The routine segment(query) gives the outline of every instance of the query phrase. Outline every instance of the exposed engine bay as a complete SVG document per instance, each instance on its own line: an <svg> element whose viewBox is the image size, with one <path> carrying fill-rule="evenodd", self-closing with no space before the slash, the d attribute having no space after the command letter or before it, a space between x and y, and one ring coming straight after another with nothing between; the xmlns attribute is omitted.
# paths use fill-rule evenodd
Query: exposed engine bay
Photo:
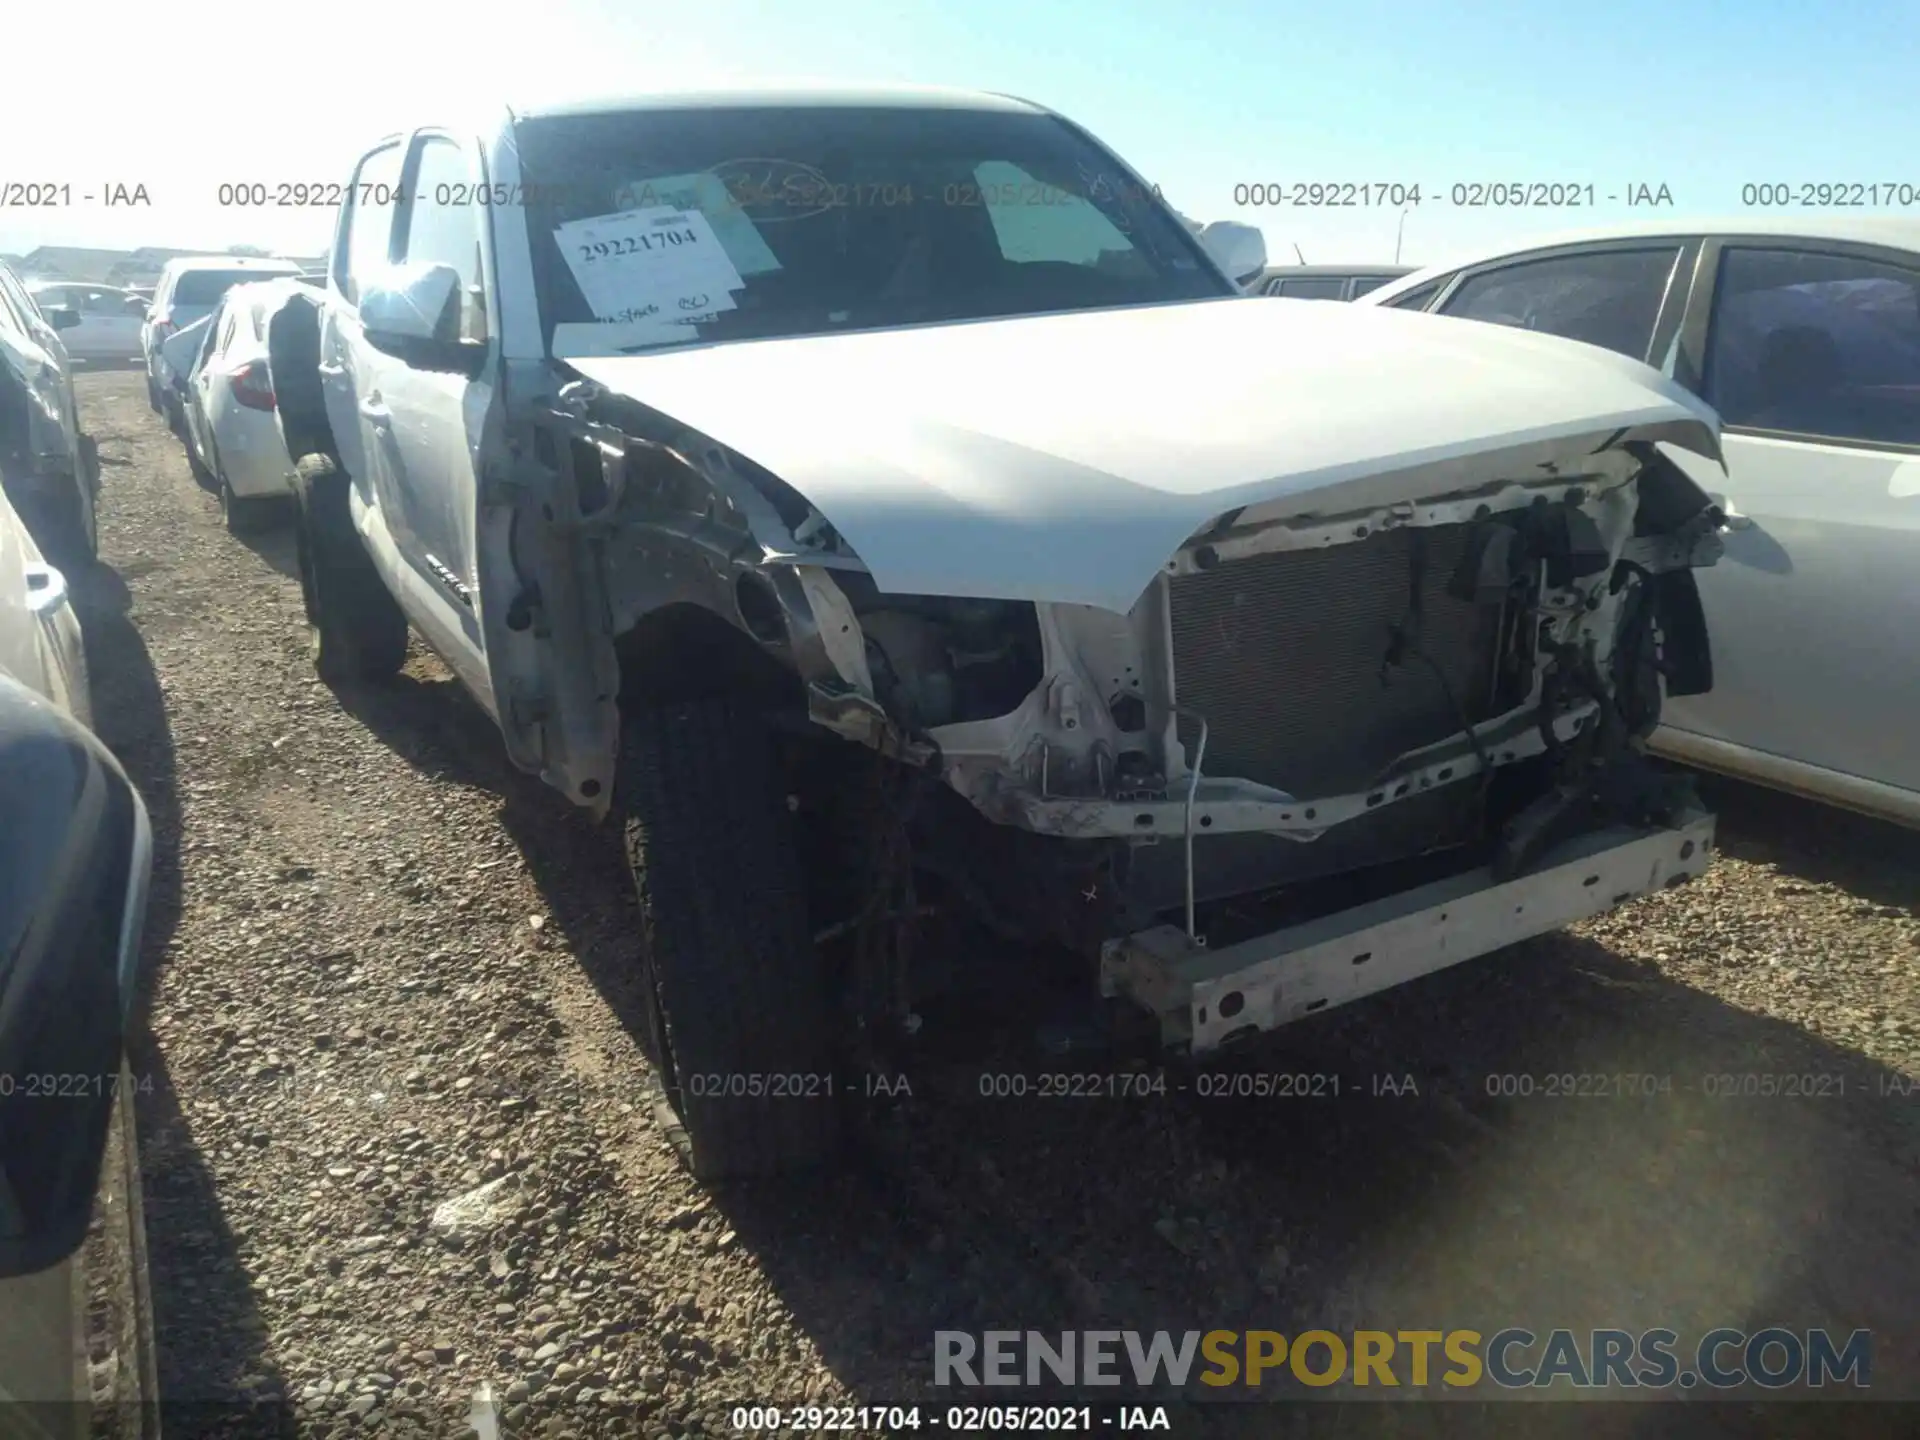
<svg viewBox="0 0 1920 1440"><path fill-rule="evenodd" d="M1180 917L1198 938L1272 923L1273 903L1299 914L1406 883L1405 877L1491 862L1502 876L1519 875L1552 840L1613 820L1655 824L1687 803L1687 787L1642 760L1637 744L1657 723L1661 697L1710 687L1711 664L1691 568L1717 556L1719 512L1653 445L1630 442L1588 456L1578 473L1486 481L1431 500L1327 517L1280 505L1231 511L1191 537L1126 615L1086 605L883 593L822 516L774 476L629 401L579 387L571 407L596 438L570 447L582 494L625 521L607 529L608 610L618 631L688 603L722 615L799 680L811 734L830 733L881 755L882 791L860 824L901 830L879 847L1008 936L1063 941L1084 955L1159 918ZM925 909L927 896L895 872L892 901L851 900L864 911L899 916ZM848 771L829 765L821 790L843 789Z"/></svg>

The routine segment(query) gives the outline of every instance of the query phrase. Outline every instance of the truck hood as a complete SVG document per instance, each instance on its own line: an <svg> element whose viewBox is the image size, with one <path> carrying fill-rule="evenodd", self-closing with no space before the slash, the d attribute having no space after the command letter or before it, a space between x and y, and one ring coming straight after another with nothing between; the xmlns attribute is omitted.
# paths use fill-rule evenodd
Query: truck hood
<svg viewBox="0 0 1920 1440"><path fill-rule="evenodd" d="M1392 310L1258 297L692 347L627 355L560 357L590 379L700 432L771 471L817 506L888 592L1078 603L1127 612L1184 541L1232 508L1283 501L1283 513L1333 515L1430 497L1500 478L1539 478L1546 462L1578 471L1580 457L1625 440L1667 441L1719 460L1718 419L1710 408L1647 366L1590 346L1520 330Z"/></svg>

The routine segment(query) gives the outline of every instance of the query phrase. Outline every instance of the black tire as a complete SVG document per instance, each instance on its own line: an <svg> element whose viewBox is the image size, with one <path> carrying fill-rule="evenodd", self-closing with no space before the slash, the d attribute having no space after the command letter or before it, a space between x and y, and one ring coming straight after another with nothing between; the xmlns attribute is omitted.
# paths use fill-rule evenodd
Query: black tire
<svg viewBox="0 0 1920 1440"><path fill-rule="evenodd" d="M147 395L150 408L156 414L162 413L161 394L149 371L146 381Z"/></svg>
<svg viewBox="0 0 1920 1440"><path fill-rule="evenodd" d="M724 700L683 702L634 714L624 723L616 793L641 914L641 988L655 1054L656 1118L694 1177L706 1181L782 1174L823 1165L839 1150L835 1016L823 960L812 942L797 840L769 737L759 717Z"/></svg>
<svg viewBox="0 0 1920 1440"><path fill-rule="evenodd" d="M173 434L184 442L186 438L186 425L181 404L177 396L170 393L162 393L162 412L169 430Z"/></svg>
<svg viewBox="0 0 1920 1440"><path fill-rule="evenodd" d="M384 585L351 521L348 476L329 455L314 454L301 458L296 467L296 543L303 598L309 625L311 651L318 675L329 685L392 678L405 662L409 630L404 613Z"/></svg>

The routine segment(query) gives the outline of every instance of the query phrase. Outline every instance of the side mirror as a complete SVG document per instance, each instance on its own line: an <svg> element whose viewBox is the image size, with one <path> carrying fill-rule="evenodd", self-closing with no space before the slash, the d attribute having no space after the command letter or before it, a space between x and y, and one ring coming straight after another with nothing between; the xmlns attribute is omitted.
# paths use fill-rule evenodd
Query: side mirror
<svg viewBox="0 0 1920 1440"><path fill-rule="evenodd" d="M74 328L82 322L82 316L78 310L67 306L54 306L46 309L43 313L50 326L57 331Z"/></svg>
<svg viewBox="0 0 1920 1440"><path fill-rule="evenodd" d="M1257 227L1238 222L1216 221L1206 225L1199 231L1199 239L1208 252L1236 284L1245 285L1267 267L1267 252L1263 232Z"/></svg>
<svg viewBox="0 0 1920 1440"><path fill-rule="evenodd" d="M125 1030L135 990L153 851L145 806L115 759L89 731L20 683L0 675L0 847L0 1278L38 1272L72 1255L88 1231L108 1127L122 1076Z"/></svg>
<svg viewBox="0 0 1920 1440"><path fill-rule="evenodd" d="M485 348L460 338L463 291L460 276L452 266L436 263L390 265L360 292L357 302L361 324L368 344L425 368L472 370Z"/></svg>

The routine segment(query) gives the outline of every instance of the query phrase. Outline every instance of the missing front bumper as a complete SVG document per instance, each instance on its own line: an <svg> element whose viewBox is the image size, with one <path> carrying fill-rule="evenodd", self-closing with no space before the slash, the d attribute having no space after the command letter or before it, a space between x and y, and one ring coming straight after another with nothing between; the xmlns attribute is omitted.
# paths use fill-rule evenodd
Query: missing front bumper
<svg viewBox="0 0 1920 1440"><path fill-rule="evenodd" d="M1501 884L1484 868L1216 950L1193 945L1178 927L1162 926L1108 943L1102 962L1102 991L1131 999L1160 1017L1163 1041L1202 1054L1240 1037L1274 1028L1603 912L1636 896L1681 883L1703 872L1711 860L1715 818L1694 806L1670 828L1644 830L1615 827L1578 837L1547 853L1528 874Z"/></svg>

